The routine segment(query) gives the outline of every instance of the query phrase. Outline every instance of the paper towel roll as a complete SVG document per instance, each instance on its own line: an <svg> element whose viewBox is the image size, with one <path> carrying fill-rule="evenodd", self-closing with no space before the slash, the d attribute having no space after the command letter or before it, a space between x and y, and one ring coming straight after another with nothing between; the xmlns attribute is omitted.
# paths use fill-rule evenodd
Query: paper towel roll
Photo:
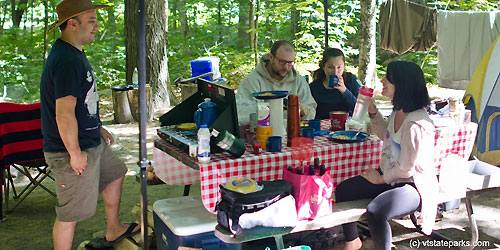
<svg viewBox="0 0 500 250"><path fill-rule="evenodd" d="M272 128L273 132L273 136L279 136L283 137L285 133L283 116L283 99L281 98L277 98L275 99L271 99L269 100L270 106L270 124Z"/></svg>

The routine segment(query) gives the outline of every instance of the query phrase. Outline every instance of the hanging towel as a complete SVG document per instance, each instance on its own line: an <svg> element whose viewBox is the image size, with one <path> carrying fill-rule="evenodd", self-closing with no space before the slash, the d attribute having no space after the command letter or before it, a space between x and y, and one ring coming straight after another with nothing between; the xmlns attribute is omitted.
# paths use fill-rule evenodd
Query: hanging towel
<svg viewBox="0 0 500 250"><path fill-rule="evenodd" d="M483 56L500 32L500 11L487 12L483 11L439 11L437 20L438 26L438 64L437 75L439 86L448 88L459 89L465 89L467 86L471 77L479 64Z"/></svg>
<svg viewBox="0 0 500 250"><path fill-rule="evenodd" d="M401 55L408 51L420 52L428 50L434 46L436 42L436 35L437 31L436 24L437 13L436 9L431 8L403 0L388 0L383 3L380 8L379 22L380 40L380 46L385 49L389 50Z"/></svg>

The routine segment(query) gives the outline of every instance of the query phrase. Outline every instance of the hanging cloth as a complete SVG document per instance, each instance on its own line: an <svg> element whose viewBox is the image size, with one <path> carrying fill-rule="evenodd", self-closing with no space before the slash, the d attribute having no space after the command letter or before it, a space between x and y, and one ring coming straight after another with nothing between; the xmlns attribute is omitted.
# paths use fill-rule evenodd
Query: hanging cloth
<svg viewBox="0 0 500 250"><path fill-rule="evenodd" d="M439 11L437 20L438 26L438 63L437 76L439 86L449 88L465 90L471 77L474 73L483 56L490 46L500 33L500 11Z"/></svg>
<svg viewBox="0 0 500 250"><path fill-rule="evenodd" d="M387 0L380 7L379 23L380 39L380 46L385 49L389 50L401 55L408 51L421 52L428 50L434 46L436 42L437 27L436 29L437 9L431 8L403 0Z"/></svg>

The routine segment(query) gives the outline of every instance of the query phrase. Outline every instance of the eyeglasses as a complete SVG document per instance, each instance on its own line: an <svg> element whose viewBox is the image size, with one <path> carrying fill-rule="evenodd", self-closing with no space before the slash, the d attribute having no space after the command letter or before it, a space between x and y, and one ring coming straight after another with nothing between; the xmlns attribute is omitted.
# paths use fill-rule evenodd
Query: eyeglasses
<svg viewBox="0 0 500 250"><path fill-rule="evenodd" d="M295 61L288 61L277 58L279 57L274 56L274 59L275 57L278 61L280 65L284 65L288 64L292 66L295 64Z"/></svg>

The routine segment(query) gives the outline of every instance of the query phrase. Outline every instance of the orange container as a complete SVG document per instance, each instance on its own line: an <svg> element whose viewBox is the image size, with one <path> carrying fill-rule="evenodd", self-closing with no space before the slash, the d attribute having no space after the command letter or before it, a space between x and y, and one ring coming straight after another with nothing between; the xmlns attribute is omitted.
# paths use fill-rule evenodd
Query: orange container
<svg viewBox="0 0 500 250"><path fill-rule="evenodd" d="M331 125L330 130L333 131L345 130L345 124L349 114L348 112L340 111L331 111L329 114L331 122Z"/></svg>
<svg viewBox="0 0 500 250"><path fill-rule="evenodd" d="M266 150L266 146L267 140L269 136L272 136L272 128L271 126L267 126L265 127L257 127L256 130L256 138L257 140L260 144L262 149L265 150Z"/></svg>

